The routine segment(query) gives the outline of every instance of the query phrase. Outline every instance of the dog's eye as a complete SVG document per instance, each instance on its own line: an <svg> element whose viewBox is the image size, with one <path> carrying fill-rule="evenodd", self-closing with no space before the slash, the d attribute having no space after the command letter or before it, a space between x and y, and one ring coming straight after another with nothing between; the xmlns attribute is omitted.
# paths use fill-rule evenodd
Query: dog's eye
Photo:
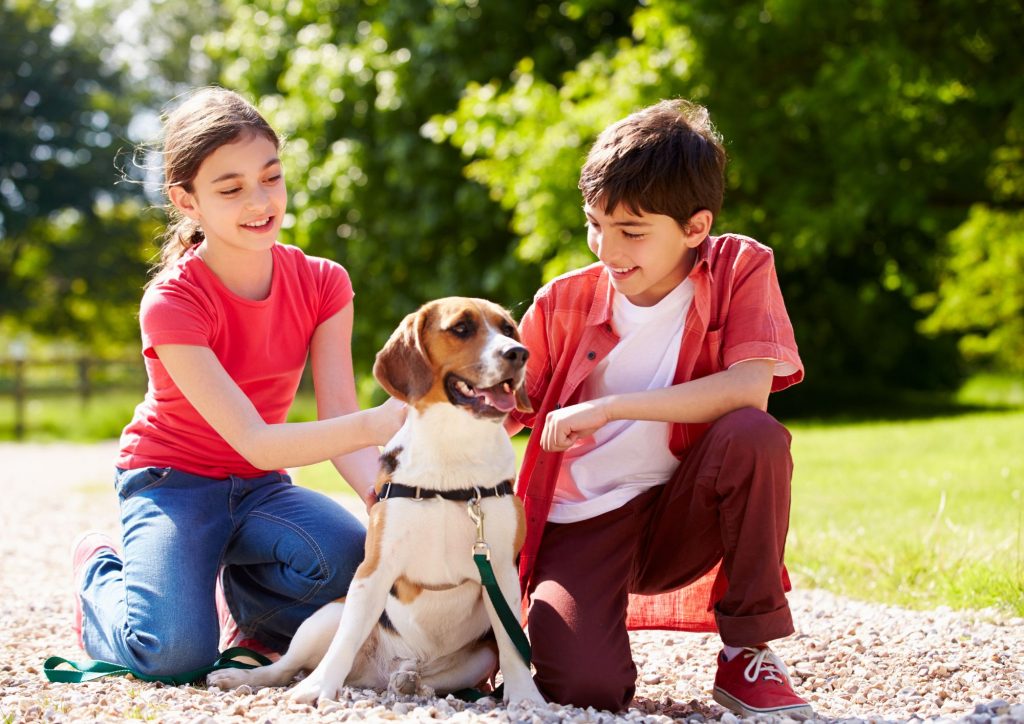
<svg viewBox="0 0 1024 724"><path fill-rule="evenodd" d="M449 328L449 331L461 338L468 337L471 331L470 326L464 322L458 322Z"/></svg>
<svg viewBox="0 0 1024 724"><path fill-rule="evenodd" d="M503 322L501 326L501 331L504 336L515 338L515 329L512 324L507 322Z"/></svg>

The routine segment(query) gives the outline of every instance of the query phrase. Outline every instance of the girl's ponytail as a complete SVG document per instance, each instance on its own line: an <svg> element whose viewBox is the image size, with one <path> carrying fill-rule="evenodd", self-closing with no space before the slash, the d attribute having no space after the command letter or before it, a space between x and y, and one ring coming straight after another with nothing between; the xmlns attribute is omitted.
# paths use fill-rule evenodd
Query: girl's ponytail
<svg viewBox="0 0 1024 724"><path fill-rule="evenodd" d="M173 214L179 217L171 222L166 229L160 251L160 258L155 268L154 276L147 285L151 284L159 279L164 271L172 267L190 248L199 244L205 239L205 234L198 223L174 210Z"/></svg>

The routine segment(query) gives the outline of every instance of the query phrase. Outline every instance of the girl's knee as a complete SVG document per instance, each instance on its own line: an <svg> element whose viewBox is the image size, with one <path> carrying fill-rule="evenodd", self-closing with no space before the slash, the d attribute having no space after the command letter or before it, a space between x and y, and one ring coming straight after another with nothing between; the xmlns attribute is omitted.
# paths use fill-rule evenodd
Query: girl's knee
<svg viewBox="0 0 1024 724"><path fill-rule="evenodd" d="M148 676L175 676L211 665L219 655L216 638L196 636L194 631L177 631L160 634L151 634L136 632L131 633L126 640L128 664L139 673Z"/></svg>

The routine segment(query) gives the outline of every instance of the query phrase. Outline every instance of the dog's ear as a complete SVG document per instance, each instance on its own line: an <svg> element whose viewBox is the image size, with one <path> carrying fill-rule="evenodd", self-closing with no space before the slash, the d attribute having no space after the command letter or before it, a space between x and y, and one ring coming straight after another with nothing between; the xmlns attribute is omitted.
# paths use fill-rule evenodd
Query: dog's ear
<svg viewBox="0 0 1024 724"><path fill-rule="evenodd" d="M376 356L373 373L377 381L391 396L404 402L409 402L425 395L433 385L433 370L421 341L423 331L428 321L430 311L424 307L416 312L407 315Z"/></svg>
<svg viewBox="0 0 1024 724"><path fill-rule="evenodd" d="M526 390L526 383L525 380L516 391L515 397L517 410L524 413L531 413L534 411Z"/></svg>

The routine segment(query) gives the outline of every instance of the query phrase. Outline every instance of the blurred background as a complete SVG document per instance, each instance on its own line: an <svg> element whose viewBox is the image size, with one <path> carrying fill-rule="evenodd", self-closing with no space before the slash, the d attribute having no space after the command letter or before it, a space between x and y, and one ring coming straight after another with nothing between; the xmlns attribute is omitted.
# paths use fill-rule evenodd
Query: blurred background
<svg viewBox="0 0 1024 724"><path fill-rule="evenodd" d="M815 509L794 506L795 567L809 579L863 593L889 575L889 597L910 585L910 598L936 602L913 585L937 588L927 569L948 568L950 590L986 588L965 579L964 560L980 560L993 593L983 600L947 599L956 605L1007 604L1024 613L1022 546L1024 382L1024 8L1015 0L798 0L651 2L612 0L276 0L201 2L174 0L0 0L0 438L91 440L118 435L144 388L135 314L164 220L156 155L161 110L179 93L201 84L218 83L251 97L282 135L291 206L281 240L339 261L350 271L356 291L355 359L365 402L381 396L368 374L374 354L403 315L430 298L454 294L487 296L522 315L541 282L589 261L577 181L585 151L603 126L662 97L685 97L708 106L730 154L725 204L714 230L748 234L771 246L807 373L806 383L773 397L772 411L797 430L798 477ZM296 419L314 415L308 394L292 410ZM864 568L861 577L844 584L843 566ZM864 553L871 537L885 539L877 554Z"/></svg>

